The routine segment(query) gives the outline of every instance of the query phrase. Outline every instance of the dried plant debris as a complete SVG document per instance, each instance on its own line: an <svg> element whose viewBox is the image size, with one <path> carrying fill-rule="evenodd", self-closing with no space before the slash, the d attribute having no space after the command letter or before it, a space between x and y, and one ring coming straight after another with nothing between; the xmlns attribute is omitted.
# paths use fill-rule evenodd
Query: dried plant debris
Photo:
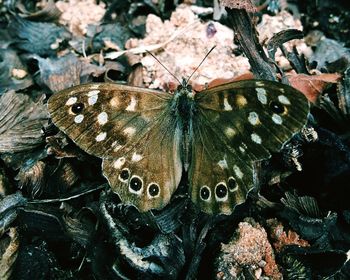
<svg viewBox="0 0 350 280"><path fill-rule="evenodd" d="M349 66L350 56L350 50L341 43L337 41L322 36L317 43L314 51L310 58L310 62L315 68L324 72L329 72L328 69L333 70L343 70L341 69L336 69L333 65L340 61L342 59L346 61Z"/></svg>
<svg viewBox="0 0 350 280"><path fill-rule="evenodd" d="M176 279L180 270L184 264L185 258L181 240L175 234L165 234L159 233L153 238L147 246L139 247L128 241L128 237L123 234L124 229L118 224L118 219L114 219L109 210L110 209L108 198L102 193L100 208L106 224L110 230L111 237L114 242L114 246L121 255L115 257L113 268L118 274L117 275L125 277L132 277L133 274L129 275L125 274L129 271L125 267L121 266L121 262L126 262L127 266L131 267L138 274L143 273L144 277L161 278L166 277L172 279Z"/></svg>
<svg viewBox="0 0 350 280"><path fill-rule="evenodd" d="M50 0L46 1L40 2L36 5L34 12L32 9L28 10L25 5L27 3L20 3L25 1L17 1L15 2L16 8L20 11L19 14L21 17L34 21L43 21L47 22L56 20L60 17L61 13L61 12L57 7L54 1L55 0Z"/></svg>
<svg viewBox="0 0 350 280"><path fill-rule="evenodd" d="M96 52L102 49L119 50L124 50L126 41L132 36L131 31L126 27L118 23L113 24L106 24L97 26L94 28L94 32L90 32L90 36L92 37L91 47L93 52ZM92 27L89 28L92 29Z"/></svg>
<svg viewBox="0 0 350 280"><path fill-rule="evenodd" d="M72 86L80 84L80 80L82 75L82 65L81 61L76 58L73 54L69 54L58 58L48 58L44 59L40 57L34 57L38 61L40 73L40 82L49 88L52 92L56 92Z"/></svg>
<svg viewBox="0 0 350 280"><path fill-rule="evenodd" d="M7 49L0 49L0 94L7 90L19 90L27 88L33 84L32 78L28 72L26 65L22 63L15 50Z"/></svg>
<svg viewBox="0 0 350 280"><path fill-rule="evenodd" d="M36 102L32 101L29 96L11 91L7 91L0 98L0 153L11 153L31 150L36 147L43 144L45 142L43 129L48 122L48 114L43 104L43 98L41 98Z"/></svg>
<svg viewBox="0 0 350 280"><path fill-rule="evenodd" d="M281 279L282 276L275 261L272 247L269 242L266 231L258 224L253 221L240 223L234 237L229 244L222 244L221 251L216 261L217 265L216 274L216 279L238 279L251 276L258 280L261 277L269 277L269 279Z"/></svg>
<svg viewBox="0 0 350 280"><path fill-rule="evenodd" d="M20 243L19 236L18 232L16 228L13 227L9 229L7 238L3 235L1 236L0 243L0 248L1 246L0 253L1 257L0 258L0 278L4 280L10 279L14 269L16 259L18 255Z"/></svg>
<svg viewBox="0 0 350 280"><path fill-rule="evenodd" d="M350 179L350 140L349 121L350 103L349 8L340 1L285 1L242 0L222 1L169 1L165 0L111 1L102 0L28 1L5 1L0 13L0 279L13 279L283 279L350 279L350 220L348 183ZM178 79L189 77L214 45L216 47L189 81L198 90L234 80L263 77L288 83L302 92L312 104L307 126L269 160L254 164L258 187L232 215L211 217L199 211L188 197L188 182L184 179L169 204L161 210L141 213L133 206L123 204L118 196L112 192L101 170L101 160L85 153L51 123L46 108L46 99L63 89L88 82L116 82L171 91L179 84L164 68L168 68ZM164 66L146 52L151 51Z"/></svg>
<svg viewBox="0 0 350 280"><path fill-rule="evenodd" d="M10 22L8 29L13 38L14 42L13 44L20 50L35 54L42 56L51 56L56 54L60 47L62 45L71 37L70 33L64 28L53 23L37 22L31 21L15 16Z"/></svg>

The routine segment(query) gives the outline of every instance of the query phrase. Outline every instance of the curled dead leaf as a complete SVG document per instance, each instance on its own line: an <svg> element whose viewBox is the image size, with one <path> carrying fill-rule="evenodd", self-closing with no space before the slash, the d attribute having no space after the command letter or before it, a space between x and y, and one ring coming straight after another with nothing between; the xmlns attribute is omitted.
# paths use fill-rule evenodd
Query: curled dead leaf
<svg viewBox="0 0 350 280"><path fill-rule="evenodd" d="M340 74L334 73L329 74L324 74L314 75L310 76L310 75L301 74L287 75L289 81L292 86L302 92L307 98L311 103L316 103L320 95L326 88L329 84L336 83L341 78Z"/></svg>

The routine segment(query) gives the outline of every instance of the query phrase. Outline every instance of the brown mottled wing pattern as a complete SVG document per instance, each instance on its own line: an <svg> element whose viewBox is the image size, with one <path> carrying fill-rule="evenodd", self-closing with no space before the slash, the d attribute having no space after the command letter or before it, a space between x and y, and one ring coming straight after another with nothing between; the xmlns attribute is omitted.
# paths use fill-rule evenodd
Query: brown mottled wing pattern
<svg viewBox="0 0 350 280"><path fill-rule="evenodd" d="M162 207L168 203L180 180L182 171L182 164L180 158L180 144L181 134L176 123L166 109L171 103L172 95L154 90L107 83L82 85L65 90L53 95L48 102L48 108L54 123L87 153L103 158L103 172L115 192L119 194L124 203L135 205L142 211Z"/></svg>
<svg viewBox="0 0 350 280"><path fill-rule="evenodd" d="M197 110L193 123L192 159L189 172L190 192L193 202L199 205L206 213L223 213L230 214L236 205L244 202L247 194L254 184L253 177L252 162L270 157L270 151L279 151L284 143L305 124L309 108L308 102L302 94L291 87L276 82L248 80L227 84L203 91L195 95L195 101L197 105Z"/></svg>

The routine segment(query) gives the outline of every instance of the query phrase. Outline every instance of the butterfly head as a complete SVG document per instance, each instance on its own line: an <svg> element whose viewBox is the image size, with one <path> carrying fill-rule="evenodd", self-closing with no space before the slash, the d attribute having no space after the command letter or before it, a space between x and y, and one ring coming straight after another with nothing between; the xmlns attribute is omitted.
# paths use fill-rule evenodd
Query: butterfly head
<svg viewBox="0 0 350 280"><path fill-rule="evenodd" d="M194 95L194 92L192 86L189 84L187 79L183 78L182 77L182 81L177 88L176 93L177 96L181 96L186 97L192 99L193 99Z"/></svg>

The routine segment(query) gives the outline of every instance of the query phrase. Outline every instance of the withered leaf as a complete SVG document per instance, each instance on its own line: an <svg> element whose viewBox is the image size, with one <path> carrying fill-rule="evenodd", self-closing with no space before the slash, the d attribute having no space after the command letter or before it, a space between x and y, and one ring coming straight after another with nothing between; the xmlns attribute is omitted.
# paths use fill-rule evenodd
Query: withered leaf
<svg viewBox="0 0 350 280"><path fill-rule="evenodd" d="M0 49L0 92L3 91L12 89L13 90L18 90L26 88L33 84L32 78L28 74L26 67L21 61L14 50L8 49Z"/></svg>
<svg viewBox="0 0 350 280"><path fill-rule="evenodd" d="M44 105L43 104L43 97L36 103L31 100L28 95L21 94L17 94L13 91L9 91L0 96L0 153L10 153L30 150L44 143L43 128L48 122L48 114Z"/></svg>
<svg viewBox="0 0 350 280"><path fill-rule="evenodd" d="M34 53L41 56L54 55L56 54L57 50L62 42L70 38L70 33L64 28L52 23L40 22L34 22L15 16L17 17L13 17L8 27L9 32L14 38L16 47L21 50L26 51L30 53Z"/></svg>
<svg viewBox="0 0 350 280"><path fill-rule="evenodd" d="M41 82L45 84L51 91L56 92L72 86L80 84L80 78L82 69L82 65L80 61L72 54L66 56L55 59L45 58L36 57L39 63Z"/></svg>
<svg viewBox="0 0 350 280"><path fill-rule="evenodd" d="M288 76L289 81L292 86L300 91L307 97L310 102L315 103L320 95L330 83L336 83L341 76L338 74L335 73L331 74L323 74L315 75L309 76L311 75L300 74Z"/></svg>

